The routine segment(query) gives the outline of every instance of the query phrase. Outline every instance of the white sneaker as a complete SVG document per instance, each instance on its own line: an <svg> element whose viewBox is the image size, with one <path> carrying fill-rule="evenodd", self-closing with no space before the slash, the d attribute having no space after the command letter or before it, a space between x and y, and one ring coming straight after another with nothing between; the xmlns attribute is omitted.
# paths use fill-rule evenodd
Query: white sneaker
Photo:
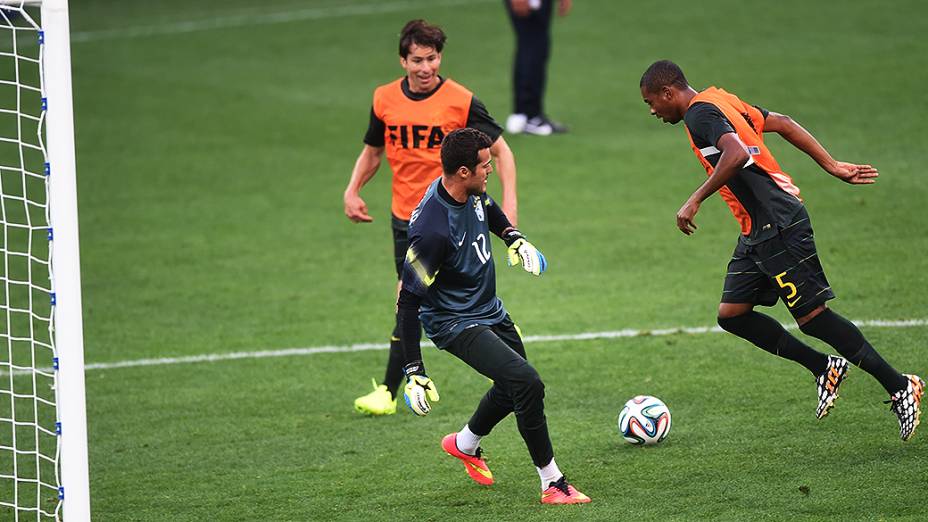
<svg viewBox="0 0 928 522"><path fill-rule="evenodd" d="M506 121L506 130L511 134L519 134L525 131L528 119L525 114L510 114Z"/></svg>
<svg viewBox="0 0 928 522"><path fill-rule="evenodd" d="M526 133L541 136L548 136L557 133L564 133L568 130L566 126L560 123L553 121L542 115L531 118L526 123L524 131Z"/></svg>

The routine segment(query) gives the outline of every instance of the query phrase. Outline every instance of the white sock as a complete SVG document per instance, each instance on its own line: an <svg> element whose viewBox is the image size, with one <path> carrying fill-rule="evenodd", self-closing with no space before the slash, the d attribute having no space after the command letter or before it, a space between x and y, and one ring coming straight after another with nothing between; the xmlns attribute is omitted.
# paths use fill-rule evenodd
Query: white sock
<svg viewBox="0 0 928 522"><path fill-rule="evenodd" d="M469 455L475 455L480 443L482 437L475 434L470 430L468 425L466 425L456 434L456 444L459 451Z"/></svg>
<svg viewBox="0 0 928 522"><path fill-rule="evenodd" d="M541 468L536 467L541 480L541 489L543 491L549 487L550 483L558 481L563 475L559 469L553 457L549 464Z"/></svg>

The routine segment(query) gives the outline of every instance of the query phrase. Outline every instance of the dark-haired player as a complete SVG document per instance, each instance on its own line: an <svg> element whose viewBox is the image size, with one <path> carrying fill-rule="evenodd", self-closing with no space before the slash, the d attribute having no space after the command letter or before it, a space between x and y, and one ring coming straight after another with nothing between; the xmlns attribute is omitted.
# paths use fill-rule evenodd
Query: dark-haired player
<svg viewBox="0 0 928 522"><path fill-rule="evenodd" d="M784 173L763 141L763 132L775 132L816 161L828 173L850 184L873 184L879 172L871 166L836 161L813 136L790 117L747 104L734 95L714 86L697 93L688 83L680 67L666 60L653 63L642 76L639 89L652 114L673 125L683 120L693 151L709 176L677 212L677 227L686 235L696 230L693 220L703 200L718 191L741 225L741 233L728 268L717 321L722 328L769 352L801 364L815 376L818 389L817 418L825 417L838 395L838 388L848 372L848 360L876 378L890 395L891 408L898 418L901 438L908 441L919 423L920 403L926 383L918 376L900 374L881 357L855 325L826 306L826 301L834 297L817 255L810 219L791 177ZM785 304L803 332L830 344L843 358L817 352L786 331L775 319L753 310L755 305L773 306L779 298Z"/></svg>
<svg viewBox="0 0 928 522"><path fill-rule="evenodd" d="M385 153L392 170L392 226L396 272L399 279L407 246L407 230L410 214L425 192L429 184L441 174L440 147L443 137L452 130L464 127L476 128L487 134L493 142L490 151L497 162L502 188L502 208L513 223L517 221L516 170L513 153L501 135L502 129L490 115L484 105L465 87L439 75L443 48L446 38L441 28L421 20L412 20L403 27L399 41L400 64L406 73L403 77L376 89L374 93L369 126L364 139L365 144L356 162L344 196L344 210L347 217L355 223L371 222L373 218L367 212L367 205L360 196L360 189L376 174ZM380 415L395 413L395 395L403 376L397 333L393 332L384 380L379 386L374 380L374 391L355 400L354 407L361 413Z"/></svg>
<svg viewBox="0 0 928 522"><path fill-rule="evenodd" d="M406 363L404 370L408 379L405 391L406 402L415 414L424 415L430 411L429 399L439 400L434 384L426 375L420 353L420 318L428 337L441 349L451 353L494 382L470 419L459 432L446 435L440 444L447 453L461 460L469 476L481 485L493 484L493 476L481 456L480 441L507 415L514 413L517 425L541 479L542 504L569 504L590 502L589 498L570 485L555 463L544 411L544 386L537 372L527 361L520 333L496 294L494 265L489 235L492 231L508 245L509 265L520 264L527 271L539 276L546 268L545 258L511 223L485 191L488 177L492 171L490 148L492 140L480 131L464 128L445 136L441 152L443 175L431 184L412 216L409 229L409 245L397 307L399 332Z"/></svg>

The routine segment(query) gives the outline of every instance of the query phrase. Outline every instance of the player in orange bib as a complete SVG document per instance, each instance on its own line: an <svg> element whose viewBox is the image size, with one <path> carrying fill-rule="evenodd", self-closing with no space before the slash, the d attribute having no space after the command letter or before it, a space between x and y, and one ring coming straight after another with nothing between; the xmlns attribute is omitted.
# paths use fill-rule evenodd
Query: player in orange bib
<svg viewBox="0 0 928 522"><path fill-rule="evenodd" d="M377 88L374 93L369 126L364 139L364 146L357 159L344 195L344 210L347 218L356 223L373 222L359 191L376 173L385 154L392 171L392 224L395 266L398 280L401 275L408 245L407 233L410 216L431 182L442 176L440 145L445 135L458 128L470 127L482 131L493 140L490 152L495 161L502 188L502 209L514 226L517 222L516 170L514 156L502 135L502 128L489 114L485 106L466 88L452 80L438 75L446 37L441 28L421 20L411 20L402 29L399 42L400 63L406 74L401 78ZM357 411L367 414L382 415L395 413L396 392L404 376L403 369L404 362L398 334L394 328L385 376L381 384L374 383L374 391L356 399L354 404Z"/></svg>
<svg viewBox="0 0 928 522"><path fill-rule="evenodd" d="M719 191L740 225L742 231L729 264L718 314L718 324L725 330L747 340L766 351L801 364L815 376L818 394L817 418L825 417L838 397L838 388L848 372L849 361L875 377L890 395L891 410L898 416L901 440L908 440L917 428L925 382L916 375L903 375L887 364L854 324L825 306L834 296L817 255L810 219L791 177L784 173L762 139L765 132L774 132L815 160L828 173L850 184L874 184L879 172L871 166L836 161L813 136L790 117L747 104L734 95L714 86L697 93L688 83L680 67L666 60L653 63L642 76L639 89L652 114L673 125L683 120L691 148L709 177L687 200L676 215L678 229L689 236L697 230L693 220L703 200ZM756 305L773 306L779 298L786 305L802 332L830 344L842 357L818 353L785 330L777 320L753 310Z"/></svg>

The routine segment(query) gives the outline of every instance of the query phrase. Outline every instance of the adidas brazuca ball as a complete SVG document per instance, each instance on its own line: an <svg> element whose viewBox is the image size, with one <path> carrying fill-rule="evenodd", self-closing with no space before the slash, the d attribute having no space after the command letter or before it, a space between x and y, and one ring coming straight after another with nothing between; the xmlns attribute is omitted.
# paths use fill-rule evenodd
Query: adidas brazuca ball
<svg viewBox="0 0 928 522"><path fill-rule="evenodd" d="M668 407L659 399L655 397L639 395L629 400L621 411L618 418L618 431L627 442L638 445L646 445L655 444L665 439L671 429L671 416Z"/></svg>

